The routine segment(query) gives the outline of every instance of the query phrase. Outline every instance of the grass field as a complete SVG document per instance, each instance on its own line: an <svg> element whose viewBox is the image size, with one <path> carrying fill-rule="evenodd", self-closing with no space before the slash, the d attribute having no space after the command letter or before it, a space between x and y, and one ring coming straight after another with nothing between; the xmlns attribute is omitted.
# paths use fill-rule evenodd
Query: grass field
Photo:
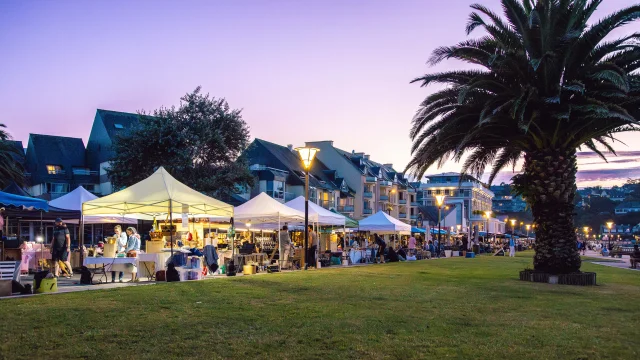
<svg viewBox="0 0 640 360"><path fill-rule="evenodd" d="M499 257L459 258L280 274L134 287L0 301L0 359L31 358L71 359L80 358L119 359L199 358L292 359L470 358L547 359L640 359L640 273L585 263L582 270L598 272L598 287L579 287L526 283L517 280L517 272L531 264L531 253L520 253L517 258Z"/></svg>

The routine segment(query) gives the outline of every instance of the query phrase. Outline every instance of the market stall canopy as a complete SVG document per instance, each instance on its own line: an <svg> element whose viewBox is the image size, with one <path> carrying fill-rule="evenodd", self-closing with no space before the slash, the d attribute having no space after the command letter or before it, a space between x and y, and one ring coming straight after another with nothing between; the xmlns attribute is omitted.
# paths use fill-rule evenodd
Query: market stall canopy
<svg viewBox="0 0 640 360"><path fill-rule="evenodd" d="M30 197L26 196L22 196L0 191L0 206L7 207L11 207L20 208L26 210L37 210L48 211L49 207L48 203L44 200Z"/></svg>
<svg viewBox="0 0 640 360"><path fill-rule="evenodd" d="M12 181L11 184L1 191L8 193L27 197L32 197L24 188L20 186L14 181Z"/></svg>
<svg viewBox="0 0 640 360"><path fill-rule="evenodd" d="M309 207L308 211L309 217L309 221L321 225L327 225L346 226L346 218L342 215L330 211L312 202L309 202ZM303 214L305 210L305 199L302 195L284 204L287 206L302 212Z"/></svg>
<svg viewBox="0 0 640 360"><path fill-rule="evenodd" d="M358 226L358 221L351 218L347 216L345 216L344 215L346 224L345 222L346 227L351 228L357 228ZM335 209L330 210L334 213L338 214L338 213Z"/></svg>
<svg viewBox="0 0 640 360"><path fill-rule="evenodd" d="M411 229L412 234L413 233L426 233L426 230L421 228L413 227Z"/></svg>
<svg viewBox="0 0 640 360"><path fill-rule="evenodd" d="M83 203L89 201L97 199L98 197L88 191L81 186L79 186L71 192L63 196L49 202L49 205L62 209L81 211ZM132 218L115 215L110 216L108 215L95 215L91 216L84 216L84 224L100 224L104 223L115 224L137 224L137 220Z"/></svg>
<svg viewBox="0 0 640 360"><path fill-rule="evenodd" d="M410 234L411 230L411 225L405 223L389 215L385 211L380 211L358 222L360 231L369 231L381 233L393 233Z"/></svg>
<svg viewBox="0 0 640 360"><path fill-rule="evenodd" d="M151 219L155 216L171 213L177 216L183 213L198 217L217 216L229 218L233 216L233 206L195 191L177 180L161 167L147 178L123 190L104 197L84 202L82 206L83 215L127 215L132 218L141 219Z"/></svg>
<svg viewBox="0 0 640 360"><path fill-rule="evenodd" d="M299 211L279 202L263 192L258 195L244 204L235 208L234 213L234 219L247 223L270 223L275 224L289 222L297 222L304 221L305 216L303 212Z"/></svg>

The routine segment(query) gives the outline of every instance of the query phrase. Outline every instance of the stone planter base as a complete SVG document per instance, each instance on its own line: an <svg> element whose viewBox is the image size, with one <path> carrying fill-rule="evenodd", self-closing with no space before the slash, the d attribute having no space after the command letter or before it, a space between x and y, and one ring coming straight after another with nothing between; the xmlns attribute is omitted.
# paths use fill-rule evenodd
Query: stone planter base
<svg viewBox="0 0 640 360"><path fill-rule="evenodd" d="M524 270L520 272L520 280L524 281L568 285L591 286L596 285L596 273L590 272L586 272L567 274L553 275L532 270Z"/></svg>

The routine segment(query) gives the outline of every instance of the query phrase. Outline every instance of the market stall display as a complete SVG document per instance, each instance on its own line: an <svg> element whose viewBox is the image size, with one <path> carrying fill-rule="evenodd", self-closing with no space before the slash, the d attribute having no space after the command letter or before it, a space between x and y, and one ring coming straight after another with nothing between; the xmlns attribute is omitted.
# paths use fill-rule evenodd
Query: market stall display
<svg viewBox="0 0 640 360"><path fill-rule="evenodd" d="M87 201L82 204L83 217L94 216L114 215L143 220L154 220L158 218L167 218L165 228L160 228L164 245L160 251L168 250L173 256L177 243L185 238L176 236L176 229L173 223L173 218L181 218L186 220L190 217L195 218L204 218L215 217L229 220L233 215L234 211L232 206L196 191L178 181L161 167L147 178L123 190L104 197ZM158 251L157 243L154 248L149 250ZM152 240L158 241L159 237Z"/></svg>

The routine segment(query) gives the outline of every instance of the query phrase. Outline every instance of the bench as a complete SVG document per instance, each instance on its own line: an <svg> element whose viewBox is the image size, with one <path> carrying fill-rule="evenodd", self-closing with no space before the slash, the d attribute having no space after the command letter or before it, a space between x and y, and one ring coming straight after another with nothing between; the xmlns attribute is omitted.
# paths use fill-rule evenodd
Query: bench
<svg viewBox="0 0 640 360"><path fill-rule="evenodd" d="M609 252L609 256L621 258L624 255L630 255L634 252L632 247L626 247L616 246Z"/></svg>

